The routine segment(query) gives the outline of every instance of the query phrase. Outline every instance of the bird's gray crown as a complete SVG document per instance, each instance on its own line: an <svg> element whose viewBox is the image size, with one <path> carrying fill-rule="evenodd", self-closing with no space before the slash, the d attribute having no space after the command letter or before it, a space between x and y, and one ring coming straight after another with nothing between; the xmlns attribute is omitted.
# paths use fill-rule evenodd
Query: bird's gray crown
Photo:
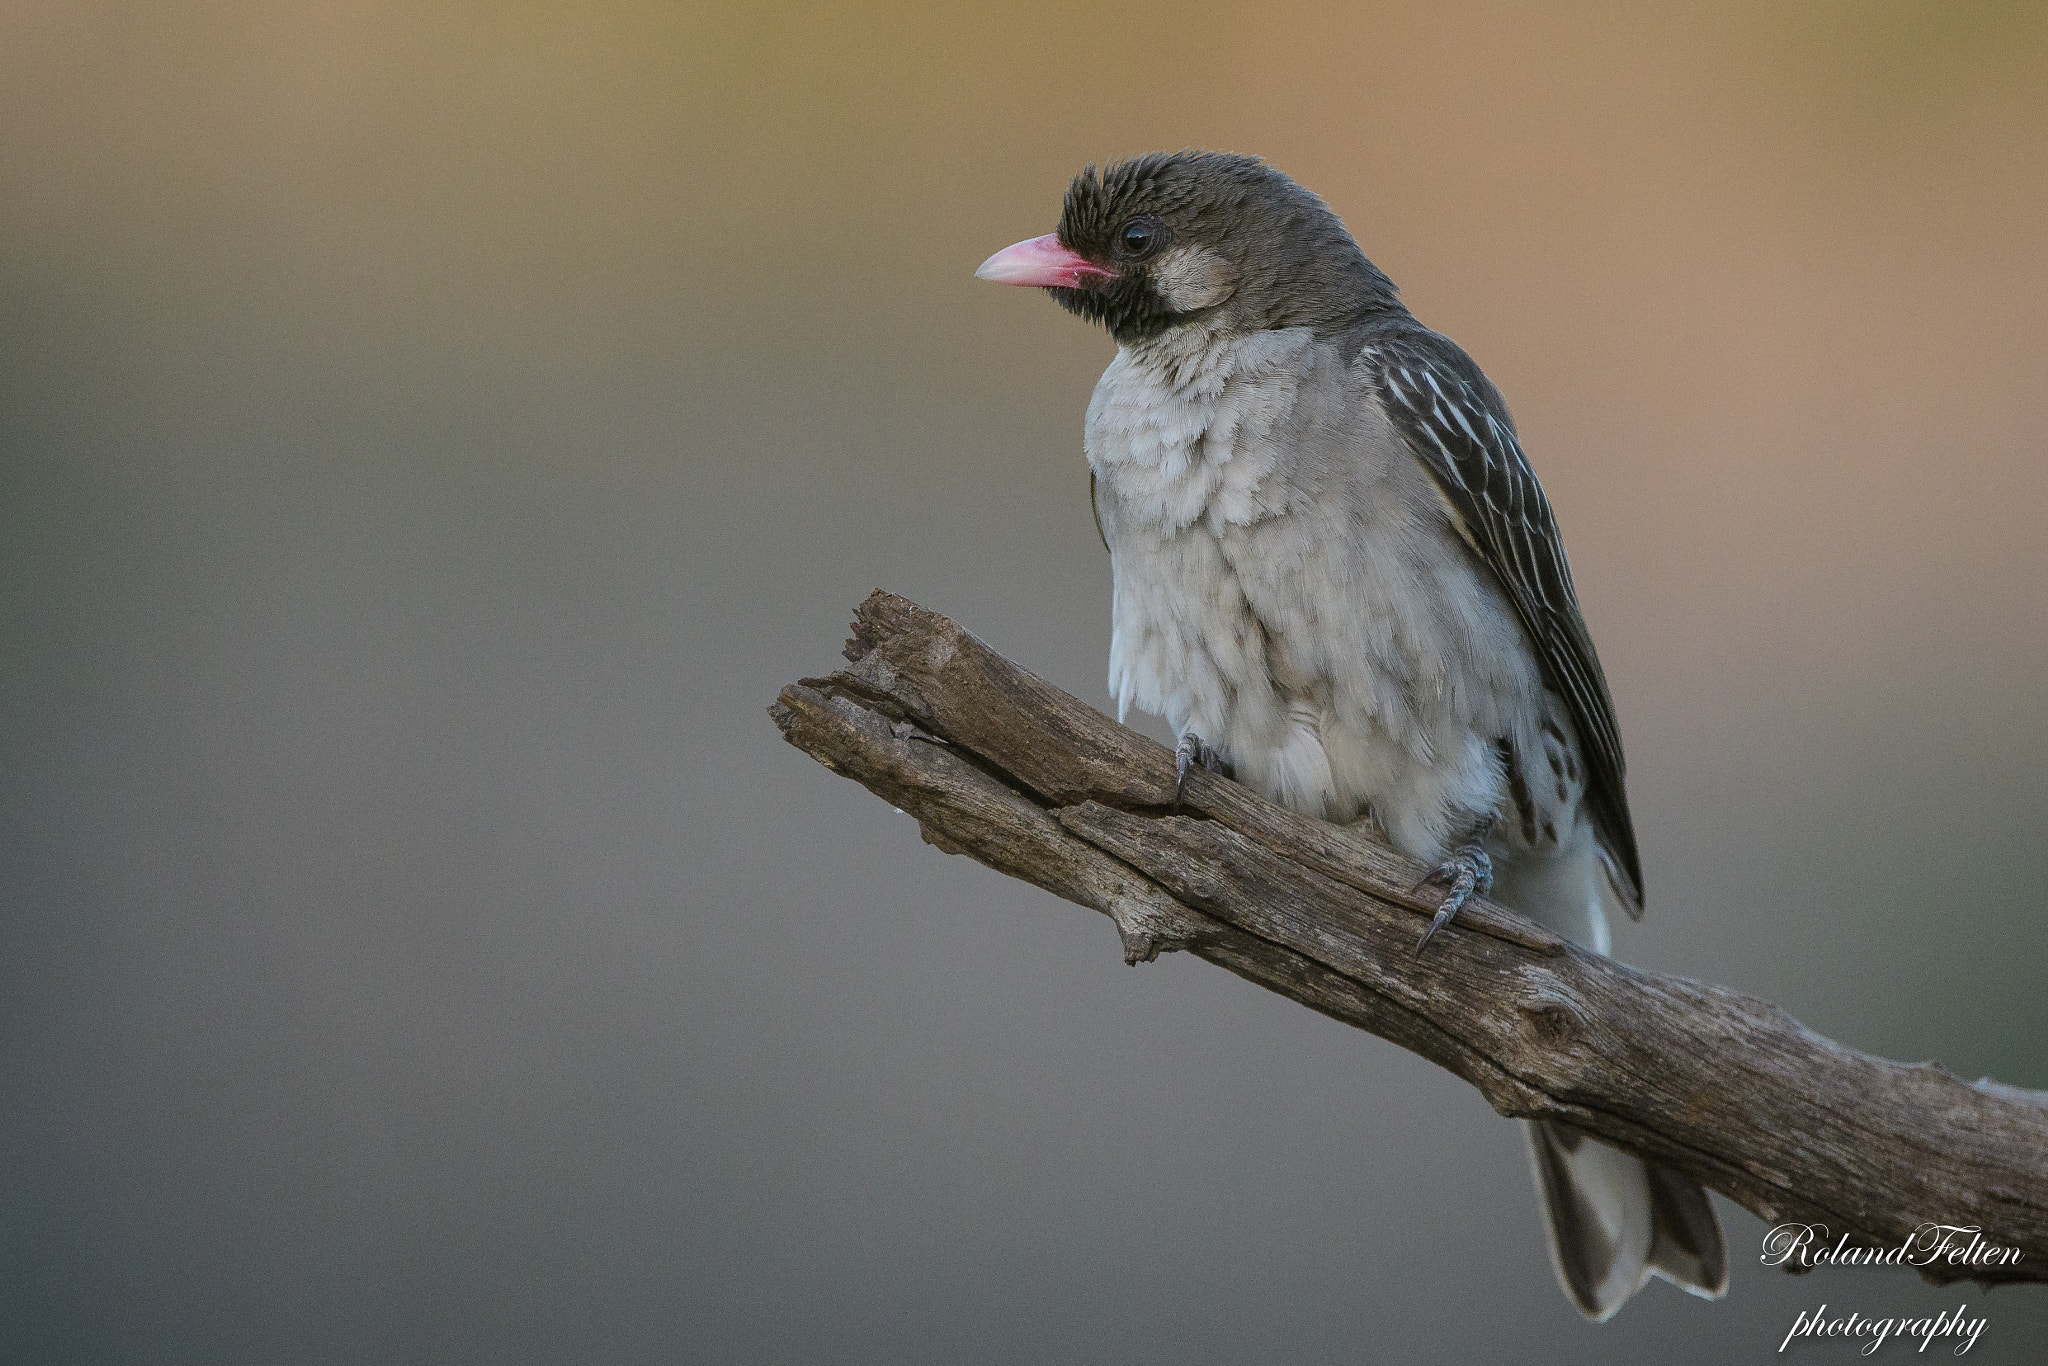
<svg viewBox="0 0 2048 1366"><path fill-rule="evenodd" d="M1255 156L1185 150L1146 154L1099 170L1091 164L1076 177L1067 191L1057 235L1060 244L1108 270L1108 276L1081 286L1049 290L1066 309L1105 325L1120 344L1141 341L1193 320L1222 331L1248 331L1297 326L1336 331L1371 313L1404 312L1394 286L1364 255L1340 220L1321 199Z"/></svg>

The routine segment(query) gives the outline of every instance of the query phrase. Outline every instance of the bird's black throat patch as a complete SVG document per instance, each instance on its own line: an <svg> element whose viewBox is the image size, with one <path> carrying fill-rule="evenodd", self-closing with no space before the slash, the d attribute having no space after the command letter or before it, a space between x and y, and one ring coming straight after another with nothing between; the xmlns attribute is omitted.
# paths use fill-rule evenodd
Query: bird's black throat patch
<svg viewBox="0 0 2048 1366"><path fill-rule="evenodd" d="M1050 287L1046 290L1063 308L1089 321L1102 323L1120 345L1128 345L1163 333L1186 317L1169 310L1142 270L1132 270L1093 288Z"/></svg>

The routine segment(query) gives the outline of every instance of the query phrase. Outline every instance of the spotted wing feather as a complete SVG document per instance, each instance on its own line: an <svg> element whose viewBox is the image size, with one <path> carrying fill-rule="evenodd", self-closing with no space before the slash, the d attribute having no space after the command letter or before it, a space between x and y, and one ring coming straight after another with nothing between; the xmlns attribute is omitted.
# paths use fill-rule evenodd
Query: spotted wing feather
<svg viewBox="0 0 2048 1366"><path fill-rule="evenodd" d="M1577 600L1559 531L1538 479L1526 459L1504 400L1471 359L1451 340L1414 325L1370 340L1361 356L1393 421L1412 451L1431 472L1459 517L1461 534L1506 590L1538 654L1548 685L1565 701L1574 720L1588 771L1587 797L1597 830L1630 911L1639 916L1643 900L1641 870L1624 787L1625 762L1609 690Z"/></svg>

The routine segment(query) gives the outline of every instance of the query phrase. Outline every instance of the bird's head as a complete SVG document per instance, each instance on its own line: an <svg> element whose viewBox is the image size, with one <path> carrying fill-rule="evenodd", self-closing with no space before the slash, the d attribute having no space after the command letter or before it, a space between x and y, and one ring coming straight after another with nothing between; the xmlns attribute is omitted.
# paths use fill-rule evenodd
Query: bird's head
<svg viewBox="0 0 2048 1366"><path fill-rule="evenodd" d="M1069 311L1104 324L1120 344L1140 342L1193 322L1215 331L1242 332L1297 326L1324 328L1344 325L1368 312L1401 309L1393 284L1367 260L1336 215L1319 198L1256 157L1195 151L1149 154L1099 170L1088 166L1071 182L1056 233L1012 245L983 262L976 275L1000 283L1045 287Z"/></svg>

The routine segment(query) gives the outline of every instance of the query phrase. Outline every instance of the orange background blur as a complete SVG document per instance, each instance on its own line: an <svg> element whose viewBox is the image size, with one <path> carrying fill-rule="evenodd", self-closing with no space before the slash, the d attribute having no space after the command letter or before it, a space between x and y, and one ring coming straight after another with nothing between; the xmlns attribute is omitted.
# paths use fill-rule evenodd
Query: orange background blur
<svg viewBox="0 0 2048 1366"><path fill-rule="evenodd" d="M805 6L115 3L0 5L0 1189L0 1353L17 1360L1539 1360L1749 1359L1819 1303L1877 1314L1968 1303L1990 1321L1976 1359L2025 1360L2048 1331L2048 1297L1842 1269L1795 1280L1755 1265L1760 1224L1724 1203L1736 1279L1720 1306L1652 1288L1604 1328L1582 1325L1552 1285L1516 1133L1449 1076L1193 961L1123 969L1107 923L922 845L906 821L783 745L761 712L781 683L831 667L849 608L877 584L944 611L1084 699L1104 704L1108 571L1086 505L1079 421L1110 344L1039 297L970 278L988 252L1046 230L1082 162L1184 144L1260 153L1327 197L1424 320L1465 344L1508 395L1559 515L1620 711L1651 904L1619 956L1760 993L1857 1047L2048 1087L2042 828L2047 816L2048 8L2029 3L1610 5Z"/></svg>

